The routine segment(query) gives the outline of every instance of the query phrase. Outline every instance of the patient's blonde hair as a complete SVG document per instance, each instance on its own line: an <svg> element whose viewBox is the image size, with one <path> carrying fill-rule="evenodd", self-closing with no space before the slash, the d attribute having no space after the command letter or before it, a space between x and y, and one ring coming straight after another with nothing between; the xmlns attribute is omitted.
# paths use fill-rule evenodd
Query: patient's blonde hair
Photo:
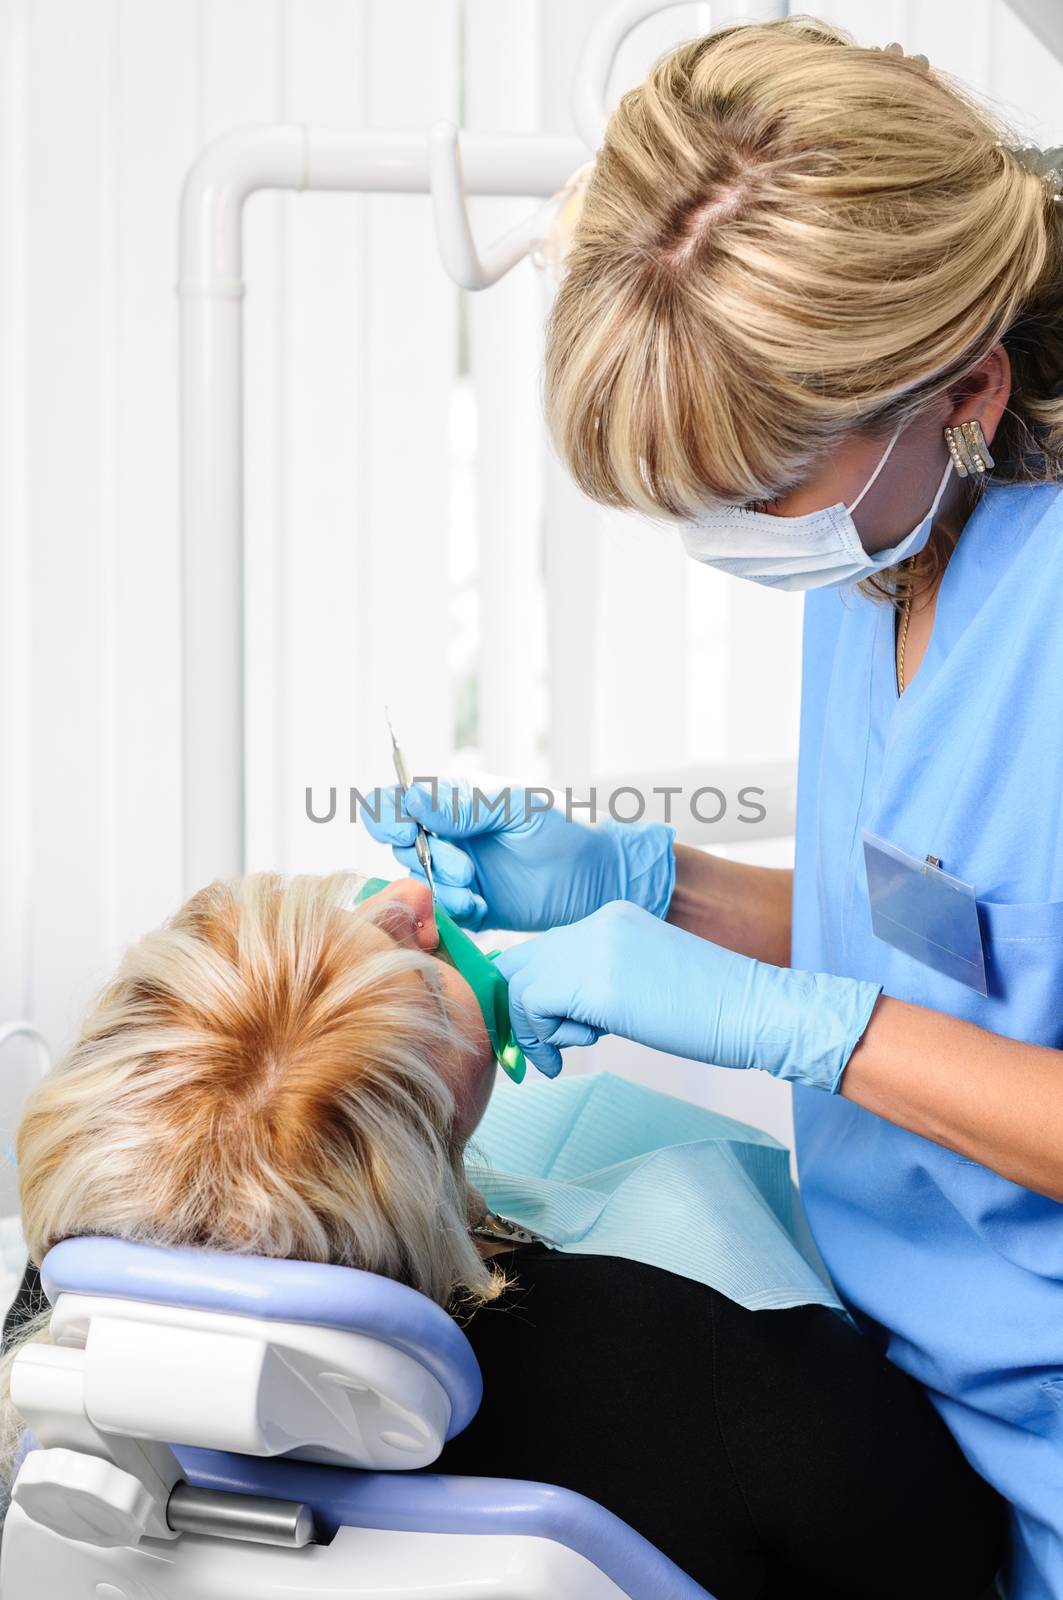
<svg viewBox="0 0 1063 1600"><path fill-rule="evenodd" d="M17 1144L24 1232L34 1261L65 1237L88 1234L356 1266L400 1279L445 1305L457 1295L489 1298L497 1282L468 1237L470 1191L453 1125L454 1099L435 1065L460 1042L439 998L436 958L372 932L409 933L413 914L399 901L370 900L348 910L357 882L348 876L283 878L262 874L212 885L195 896L163 927L132 946L68 1055L28 1099Z"/></svg>
<svg viewBox="0 0 1063 1600"><path fill-rule="evenodd" d="M133 945L87 1020L75 1045L27 1101L17 1140L23 1229L33 1262L65 1237L98 1234L146 1242L352 1265L402 1280L444 1304L471 1306L496 1296L507 1280L483 1262L468 1233L471 1212L485 1209L465 1180L461 1145L453 1134L454 1100L435 1065L463 1042L439 995L436 958L396 941L411 932L413 913L401 901L371 899L349 910L358 886L353 875L284 878L263 874L214 884L193 897L167 924ZM0 1516L22 1423L10 1400L11 1367L22 1342L47 1337L49 1310L44 1304L19 1327L0 1365Z"/></svg>
<svg viewBox="0 0 1063 1600"><path fill-rule="evenodd" d="M1013 397L993 443L997 481L1058 479L1063 455L1063 212L1042 180L996 143L1016 140L946 75L902 55L859 47L845 34L809 16L728 28L676 48L615 109L595 166L548 330L546 408L556 444L583 491L600 502L669 518L692 519L706 506L772 500L792 488L849 433L886 431L952 388L1002 339L1013 365Z"/></svg>

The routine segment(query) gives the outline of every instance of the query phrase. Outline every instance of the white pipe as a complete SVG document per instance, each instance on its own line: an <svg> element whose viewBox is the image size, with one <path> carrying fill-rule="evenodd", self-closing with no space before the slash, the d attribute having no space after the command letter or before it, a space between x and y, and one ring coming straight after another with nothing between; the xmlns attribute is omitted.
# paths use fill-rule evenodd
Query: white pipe
<svg viewBox="0 0 1063 1600"><path fill-rule="evenodd" d="M621 45L634 28L652 16L690 1L685 0L623 0L620 4L603 14L587 37L573 83L572 113L577 130L591 151L596 151L600 145L607 120L607 91L611 70ZM728 0L723 6L713 8L713 27L722 25L724 21L763 21L779 19L789 14L788 0Z"/></svg>
<svg viewBox="0 0 1063 1600"><path fill-rule="evenodd" d="M243 518L242 215L246 199L259 189L429 193L429 146L424 132L354 132L281 125L238 129L205 148L185 180L180 215L180 269L182 598L183 878L188 893L216 877L238 875L244 868ZM461 163L466 193L551 197L587 157L577 140L549 136L461 135Z"/></svg>

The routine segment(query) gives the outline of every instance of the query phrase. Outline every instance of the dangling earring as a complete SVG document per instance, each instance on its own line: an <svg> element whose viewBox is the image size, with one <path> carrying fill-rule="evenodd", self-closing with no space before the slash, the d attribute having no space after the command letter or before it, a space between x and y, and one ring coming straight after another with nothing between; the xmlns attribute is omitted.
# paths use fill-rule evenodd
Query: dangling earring
<svg viewBox="0 0 1063 1600"><path fill-rule="evenodd" d="M973 419L954 426L945 426L944 437L958 476L962 478L967 477L970 473L983 474L996 465L989 451L979 419Z"/></svg>

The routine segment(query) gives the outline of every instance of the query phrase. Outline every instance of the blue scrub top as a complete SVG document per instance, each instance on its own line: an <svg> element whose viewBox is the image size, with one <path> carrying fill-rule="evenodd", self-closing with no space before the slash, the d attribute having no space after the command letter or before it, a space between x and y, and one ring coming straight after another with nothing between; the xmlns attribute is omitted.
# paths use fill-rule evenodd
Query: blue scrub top
<svg viewBox="0 0 1063 1600"><path fill-rule="evenodd" d="M895 689L895 610L854 590L815 590L806 601L792 963L797 967L878 981L889 995L961 1017L1013 1038L1063 1049L1063 489L994 485L976 508L945 571L926 655L903 697ZM817 1244L855 1319L927 1390L973 1466L1014 1505L1009 1600L1059 1600L1063 1593L1063 1206L821 1089L794 1086L794 1111L802 1195ZM987 960L988 998L890 948L871 933L861 834L863 825L921 859L930 854L976 888Z"/></svg>

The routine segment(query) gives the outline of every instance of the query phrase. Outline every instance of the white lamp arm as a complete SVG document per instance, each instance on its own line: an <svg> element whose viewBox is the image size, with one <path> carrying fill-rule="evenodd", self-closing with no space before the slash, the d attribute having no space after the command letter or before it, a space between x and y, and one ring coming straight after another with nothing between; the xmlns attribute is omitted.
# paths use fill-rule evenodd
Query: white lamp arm
<svg viewBox="0 0 1063 1600"><path fill-rule="evenodd" d="M559 203L557 197L552 198L481 252L474 241L468 212L462 168L458 131L454 123L442 121L430 128L428 144L429 183L438 245L443 263L450 276L465 290L480 290L489 287L511 270L548 231Z"/></svg>

